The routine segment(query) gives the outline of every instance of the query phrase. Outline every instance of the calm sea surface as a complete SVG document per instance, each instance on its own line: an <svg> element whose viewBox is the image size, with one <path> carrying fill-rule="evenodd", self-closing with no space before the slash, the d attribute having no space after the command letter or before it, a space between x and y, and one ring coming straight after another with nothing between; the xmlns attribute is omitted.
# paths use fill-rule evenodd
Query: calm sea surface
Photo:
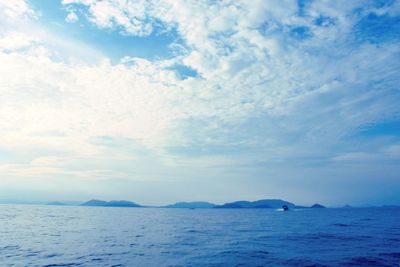
<svg viewBox="0 0 400 267"><path fill-rule="evenodd" d="M390 208L338 209L314 209L285 212L261 209L196 209L120 208L5 205L0 205L0 266L400 266L400 209Z"/></svg>

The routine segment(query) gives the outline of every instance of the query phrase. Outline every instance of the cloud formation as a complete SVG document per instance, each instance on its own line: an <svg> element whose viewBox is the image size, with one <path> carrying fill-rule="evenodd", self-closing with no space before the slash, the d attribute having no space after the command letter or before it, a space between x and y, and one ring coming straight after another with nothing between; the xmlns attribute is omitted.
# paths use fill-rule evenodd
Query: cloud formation
<svg viewBox="0 0 400 267"><path fill-rule="evenodd" d="M12 20L23 17L31 17L35 15L35 13L33 10L25 0L17 0L13 1L1 0L0 2L0 6L1 14L5 17Z"/></svg>
<svg viewBox="0 0 400 267"><path fill-rule="evenodd" d="M4 27L0 40L0 119L1 149L17 154L12 160L1 165L3 176L12 177L40 176L49 178L56 173L66 177L102 177L132 180L195 180L208 175L225 182L234 177L241 179L249 174L266 184L286 184L285 175L294 179L311 166L316 167L313 179L321 174L320 167L326 165L325 171L343 162L371 161L371 179L377 181L378 166L383 154L390 169L395 171L398 157L393 156L400 141L397 135L373 139L353 138L364 126L398 118L400 97L399 84L400 55L399 36L397 28L381 29L397 20L400 15L399 1L378 4L373 1L273 1L117 1L63 0L67 22L78 22L77 14L83 14L97 28L120 32L123 36L147 38L167 32L177 33L176 42L169 44L175 56L153 60L127 55L116 64L79 40L67 41L45 30L39 36L33 35L22 21L28 19L33 23L36 12L25 1L1 2L6 19L1 20ZM184 77L176 67L178 65L194 70L198 74ZM80 46L94 61L84 62ZM283 166L293 162L293 172ZM113 163L106 167L99 167L107 160ZM79 165L78 160L88 163L83 167ZM324 179L335 180L335 174Z"/></svg>

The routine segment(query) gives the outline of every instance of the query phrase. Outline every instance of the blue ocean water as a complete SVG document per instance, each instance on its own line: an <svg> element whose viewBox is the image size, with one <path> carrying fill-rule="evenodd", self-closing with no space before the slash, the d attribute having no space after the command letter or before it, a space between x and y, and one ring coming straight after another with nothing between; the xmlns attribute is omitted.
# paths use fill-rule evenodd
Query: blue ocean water
<svg viewBox="0 0 400 267"><path fill-rule="evenodd" d="M120 208L16 205L0 205L0 266L400 266L400 209L392 208L336 209L308 209L285 212L266 209L196 209Z"/></svg>

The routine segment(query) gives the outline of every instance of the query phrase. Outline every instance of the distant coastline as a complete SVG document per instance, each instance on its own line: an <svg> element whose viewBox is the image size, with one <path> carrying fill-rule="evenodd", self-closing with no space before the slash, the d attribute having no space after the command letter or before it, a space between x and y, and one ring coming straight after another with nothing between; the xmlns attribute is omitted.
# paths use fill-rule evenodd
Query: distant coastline
<svg viewBox="0 0 400 267"><path fill-rule="evenodd" d="M162 208L176 208L199 209L213 208L222 209L278 209L285 205L291 209L312 208L327 208L324 206L319 204L315 204L309 207L305 206L300 206L290 202L284 200L278 199L265 199L254 201L240 201L230 202L219 205L212 203L203 201L185 202L176 202L176 203L163 206L146 206L138 204L137 203L125 200L118 200L106 201L93 199L83 203L78 206L86 206L109 207L126 207L133 208L138 207L155 208L153 207ZM65 203L59 202L52 202L51 205L54 205L54 203L58 203L61 205L66 205Z"/></svg>
<svg viewBox="0 0 400 267"><path fill-rule="evenodd" d="M346 209L355 208L400 208L400 205L363 206L355 206L347 204L342 206L327 207L327 206L317 203L309 206L300 205L281 199L263 199L255 201L248 201L244 200L229 202L222 204L217 204L205 201L190 201L184 202L184 201L166 205L143 205L136 202L125 200L113 200L109 201L94 199L85 202L77 201L51 201L47 202L43 201L24 201L18 200L0 199L0 204L38 205L59 206L71 206L94 207L113 207L136 208L158 208L185 209L279 209L285 205L290 209L313 209L336 208L342 208Z"/></svg>
<svg viewBox="0 0 400 267"><path fill-rule="evenodd" d="M5 200L0 199L0 204L10 204L33 205L65 206L110 207L114 207L135 208L139 207L144 208L175 208L198 209L208 209L212 208L219 209L275 209L282 208L283 205L287 205L290 209L313 208L327 208L324 206L319 204L315 204L311 206L306 206L298 205L288 201L280 199L265 199L254 201L248 201L244 200L224 203L225 204L216 204L204 201L177 202L172 204L164 205L143 205L127 200L113 200L109 201L94 199L85 202L73 201L58 201L41 202L13 200Z"/></svg>

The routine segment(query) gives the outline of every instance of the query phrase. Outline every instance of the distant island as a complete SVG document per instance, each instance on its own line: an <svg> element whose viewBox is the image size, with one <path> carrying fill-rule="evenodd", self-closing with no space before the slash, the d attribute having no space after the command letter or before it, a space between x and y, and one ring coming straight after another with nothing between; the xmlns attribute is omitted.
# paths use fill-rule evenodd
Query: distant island
<svg viewBox="0 0 400 267"><path fill-rule="evenodd" d="M132 208L136 207L147 208L166 208L201 209L280 209L284 206L288 206L289 210L294 209L323 209L328 207L318 203L316 203L310 206L297 205L297 204L281 199L263 199L255 201L250 201L244 200L229 202L222 204L216 204L205 201L195 201L177 202L173 204L165 205L143 205L127 200L113 200L109 201L94 199L85 202L79 201L60 201L56 200L47 202L43 201L30 201L24 200L0 199L0 204L38 205L61 206L77 206L100 207L125 207ZM399 205L366 206L353 207L347 204L346 205L334 207L339 209L360 208L400 208Z"/></svg>
<svg viewBox="0 0 400 267"><path fill-rule="evenodd" d="M291 209L298 208L305 208L302 206L298 206L290 202L284 200L278 199L262 199L264 200L259 200L251 202L252 201L238 201L234 202L226 203L225 204L216 206L215 208L253 208L272 209L283 208L281 207L285 205L287 206Z"/></svg>
<svg viewBox="0 0 400 267"><path fill-rule="evenodd" d="M203 201L185 202L179 202L172 204L163 206L159 206L159 208L175 208L198 209L214 208L219 209L278 209L283 207L281 206L286 206L290 209L313 208L325 208L324 206L319 204L315 204L310 207L300 206L290 202L284 200L278 199L261 199L263 200L251 201L239 201L231 202L220 205L215 204L208 202ZM111 207L146 207L139 204L129 201L124 200L114 201L106 201L94 199L81 204L80 206L88 206Z"/></svg>
<svg viewBox="0 0 400 267"><path fill-rule="evenodd" d="M108 207L143 207L140 205L130 201L123 200L115 201L117 200L108 201L98 200L92 199L94 200L91 200L81 204L81 206L89 206Z"/></svg>
<svg viewBox="0 0 400 267"><path fill-rule="evenodd" d="M9 204L32 205L70 206L109 207L127 207L158 208L175 208L198 209L209 209L213 208L218 209L279 209L285 205L290 209L304 209L308 208L317 209L322 209L327 207L318 203L308 206L298 205L288 201L280 199L263 199L255 201L248 201L244 200L224 203L225 204L216 204L205 201L197 201L177 202L173 204L158 206L146 206L131 201L123 200L114 200L108 201L93 199L86 202L76 201L50 201L52 202L36 201L16 200L10 199L0 199L0 204ZM347 205L335 207L336 208L343 208L347 209L352 208L400 208L399 205L366 206L353 207L347 204Z"/></svg>
<svg viewBox="0 0 400 267"><path fill-rule="evenodd" d="M312 204L311 208L326 208L326 207L317 203L313 205Z"/></svg>

